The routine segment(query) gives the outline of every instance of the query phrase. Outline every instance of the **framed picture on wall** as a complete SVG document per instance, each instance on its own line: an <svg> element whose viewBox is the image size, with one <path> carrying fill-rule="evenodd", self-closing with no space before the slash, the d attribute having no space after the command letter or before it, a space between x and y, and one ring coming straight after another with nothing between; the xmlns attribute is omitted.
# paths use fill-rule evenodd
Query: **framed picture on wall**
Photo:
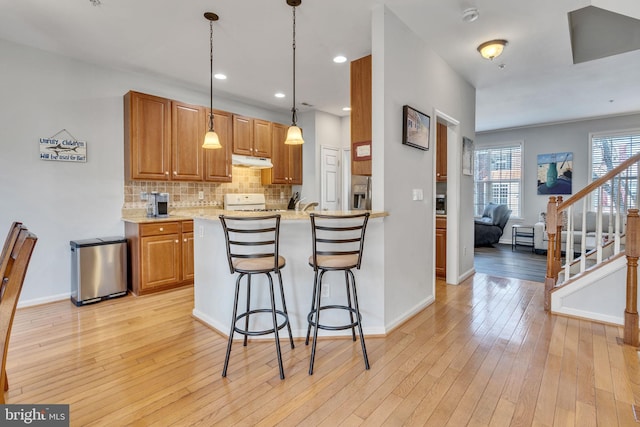
<svg viewBox="0 0 640 427"><path fill-rule="evenodd" d="M427 115L407 105L403 106L403 136L402 143L422 150L429 150L430 121L430 117Z"/></svg>
<svg viewBox="0 0 640 427"><path fill-rule="evenodd" d="M467 175L472 176L474 167L474 141L466 137L463 137L462 156L462 171L463 175Z"/></svg>

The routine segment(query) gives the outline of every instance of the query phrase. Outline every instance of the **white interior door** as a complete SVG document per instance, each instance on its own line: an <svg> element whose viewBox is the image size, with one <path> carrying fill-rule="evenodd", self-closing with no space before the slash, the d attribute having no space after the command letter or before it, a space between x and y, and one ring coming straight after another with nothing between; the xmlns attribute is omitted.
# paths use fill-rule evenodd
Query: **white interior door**
<svg viewBox="0 0 640 427"><path fill-rule="evenodd" d="M340 151L338 148L321 146L321 204L320 206L321 210L329 210L331 211L340 209Z"/></svg>

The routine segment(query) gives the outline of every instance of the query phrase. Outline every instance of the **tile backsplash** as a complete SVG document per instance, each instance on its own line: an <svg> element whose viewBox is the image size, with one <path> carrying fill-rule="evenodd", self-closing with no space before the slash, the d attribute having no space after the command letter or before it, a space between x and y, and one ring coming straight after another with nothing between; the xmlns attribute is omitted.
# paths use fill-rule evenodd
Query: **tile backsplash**
<svg viewBox="0 0 640 427"><path fill-rule="evenodd" d="M272 206L286 204L292 193L291 185L261 185L261 170L233 166L233 183L185 182L133 181L126 181L124 188L124 200L123 209L143 209L147 203L140 198L140 192L169 192L170 208L195 207L221 207L223 203L223 195L227 193L264 193L268 207ZM200 201L199 196L201 190L205 197Z"/></svg>

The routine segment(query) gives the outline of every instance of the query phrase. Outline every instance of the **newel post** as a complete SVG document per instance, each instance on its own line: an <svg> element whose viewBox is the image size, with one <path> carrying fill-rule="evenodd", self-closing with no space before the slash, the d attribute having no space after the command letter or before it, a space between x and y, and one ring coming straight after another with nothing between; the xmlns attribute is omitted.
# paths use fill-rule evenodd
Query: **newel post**
<svg viewBox="0 0 640 427"><path fill-rule="evenodd" d="M638 301L637 297L638 289L638 259L640 255L640 217L638 213L638 209L629 209L627 216L627 233L625 250L627 261L626 298L626 306L624 320L624 335L623 340L625 344L636 347L640 346L639 329L638 322L639 320L637 308Z"/></svg>
<svg viewBox="0 0 640 427"><path fill-rule="evenodd" d="M550 311L551 295L551 291L555 286L557 278L555 274L555 261L557 222L557 205L555 196L550 196L547 207L546 218L547 223L546 228L548 236L548 240L547 261L545 283L544 306L545 311Z"/></svg>

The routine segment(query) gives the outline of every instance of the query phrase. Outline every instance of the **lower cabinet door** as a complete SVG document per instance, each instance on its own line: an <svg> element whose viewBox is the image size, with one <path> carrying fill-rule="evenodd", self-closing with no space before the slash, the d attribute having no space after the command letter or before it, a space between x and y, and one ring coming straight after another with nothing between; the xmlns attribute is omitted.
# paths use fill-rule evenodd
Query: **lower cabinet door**
<svg viewBox="0 0 640 427"><path fill-rule="evenodd" d="M180 282L181 278L181 249L180 234L169 234L167 235L153 236L141 238L141 262L145 264L141 268L141 290L164 286L169 286Z"/></svg>
<svg viewBox="0 0 640 427"><path fill-rule="evenodd" d="M193 281L195 276L194 271L194 236L193 232L182 232L182 281Z"/></svg>
<svg viewBox="0 0 640 427"><path fill-rule="evenodd" d="M436 277L442 278L446 278L446 229L436 229L435 232L436 244L435 269Z"/></svg>

